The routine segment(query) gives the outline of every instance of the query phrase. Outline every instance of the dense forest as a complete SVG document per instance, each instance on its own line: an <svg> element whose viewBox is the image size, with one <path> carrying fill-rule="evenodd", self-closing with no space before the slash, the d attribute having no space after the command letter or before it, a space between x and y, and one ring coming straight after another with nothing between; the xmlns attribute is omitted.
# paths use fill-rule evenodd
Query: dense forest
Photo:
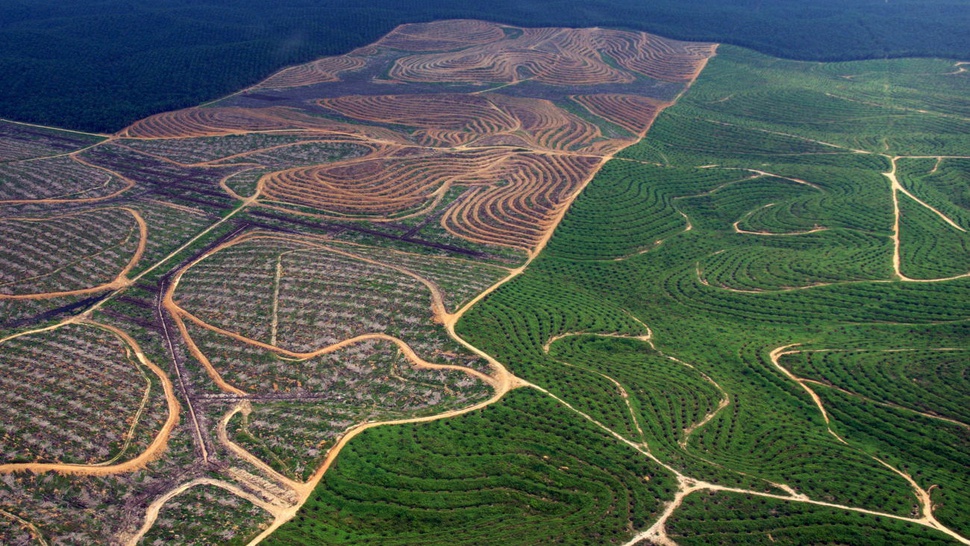
<svg viewBox="0 0 970 546"><path fill-rule="evenodd" d="M261 0L9 0L0 4L0 74L0 117L92 131L113 131L151 113L197 104L231 92L256 81L282 67L367 44L400 23L449 18L478 18L525 26L601 26L643 30L675 38L738 44L777 56L800 59L831 60L912 56L970 58L970 0L771 0L583 0L536 1L494 0L486 3L469 0L291 0L284 3Z"/></svg>

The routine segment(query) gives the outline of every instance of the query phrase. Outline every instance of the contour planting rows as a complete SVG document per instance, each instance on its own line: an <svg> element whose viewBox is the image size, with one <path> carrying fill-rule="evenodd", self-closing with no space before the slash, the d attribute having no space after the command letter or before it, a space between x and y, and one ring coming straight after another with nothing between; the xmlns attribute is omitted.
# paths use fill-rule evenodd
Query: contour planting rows
<svg viewBox="0 0 970 546"><path fill-rule="evenodd" d="M964 350L943 347L937 348L885 351L859 349L851 350L829 350L825 349L794 351L783 356L780 361L797 376L842 388L867 398L928 415L963 423L970 421L970 411L959 403L970 391L970 385L963 365L967 356Z"/></svg>
<svg viewBox="0 0 970 546"><path fill-rule="evenodd" d="M898 197L900 221L899 225L901 272L908 277L919 279L941 278L962 275L970 272L970 234L960 226L955 227L914 200L903 195Z"/></svg>
<svg viewBox="0 0 970 546"><path fill-rule="evenodd" d="M735 493L696 493L686 498L683 506L668 522L668 536L678 544L695 545L740 543L765 545L776 544L815 544L835 542L840 544L857 545L904 543L916 545L940 545L953 543L944 534L909 523L897 521L874 515L848 512L836 509L789 502L777 499L751 498Z"/></svg>
<svg viewBox="0 0 970 546"><path fill-rule="evenodd" d="M176 542L199 544L245 544L248 538L269 526L272 520L271 514L249 500L241 498L233 492L215 485L211 485L203 482L183 492L164 505L153 527L142 539L145 544L162 544Z"/></svg>
<svg viewBox="0 0 970 546"><path fill-rule="evenodd" d="M362 59L344 55L345 56L324 58L313 62L289 68L281 71L268 78L252 88L257 89L263 88L275 89L295 87L340 81L339 73L361 68L366 64Z"/></svg>
<svg viewBox="0 0 970 546"><path fill-rule="evenodd" d="M6 162L71 153L105 140L103 136L70 131L0 120L0 161Z"/></svg>
<svg viewBox="0 0 970 546"><path fill-rule="evenodd" d="M585 184L602 162L593 158L564 156L522 155L504 162L490 172L476 174L476 178L497 179L500 183L479 189L469 197L450 209L442 219L442 225L452 233L476 242L506 246L528 250L534 249L555 226L557 214L563 212L571 197Z"/></svg>
<svg viewBox="0 0 970 546"><path fill-rule="evenodd" d="M550 101L530 98L511 97L497 93L473 95L407 95L353 96L322 100L317 103L326 109L356 120L384 125L414 127L409 137L419 145L441 147L504 145L519 145L531 148L565 151L593 151L592 144L604 137L597 126L559 107Z"/></svg>
<svg viewBox="0 0 970 546"><path fill-rule="evenodd" d="M346 450L299 515L270 538L269 544L476 544L561 542L571 544L617 542L627 536L629 526L642 527L655 518L675 487L672 477L657 464L638 456L633 448L616 442L592 424L575 420L568 410L536 392L515 391L499 404L458 418L410 427L387 427L370 430ZM374 474L383 476L379 483L371 479Z"/></svg>
<svg viewBox="0 0 970 546"><path fill-rule="evenodd" d="M165 406L162 390L155 376L140 365L122 341L109 332L91 326L71 325L48 332L20 336L2 341L2 405L4 428L1 465L32 462L107 464L126 459L144 450L165 420Z"/></svg>
<svg viewBox="0 0 970 546"><path fill-rule="evenodd" d="M453 544L544 543L583 544L851 541L970 543L965 376L969 266L962 261L967 214L965 72L934 60L825 65L780 61L727 47L707 66L716 46L606 29L525 29L478 21L441 21L402 26L369 47L282 71L247 89L203 106L154 115L114 135L86 135L0 122L3 192L0 227L6 246L0 359L11 363L6 392L30 401L38 412L24 420L20 399L0 405L9 414L0 479L0 513L14 541L121 543Z"/></svg>
<svg viewBox="0 0 970 546"><path fill-rule="evenodd" d="M610 94L601 94L597 95L580 95L572 97L573 100L594 114L621 126L633 134L641 135L645 133L661 110L670 105L650 98L636 95Z"/></svg>
<svg viewBox="0 0 970 546"><path fill-rule="evenodd" d="M966 466L967 434L970 429L963 409L952 406L967 398L969 392L962 377L967 359L966 350L945 347L929 349L877 351L857 350L792 350L781 355L780 362L817 392L826 410L839 425L839 431L847 438L867 446L879 456L910 468L919 465L913 476L932 500L936 517L963 532L969 527L965 512L958 507L965 505L969 492L962 470Z"/></svg>
<svg viewBox="0 0 970 546"><path fill-rule="evenodd" d="M477 190L442 217L442 224L453 234L474 242L532 251L576 193L607 157L641 137L657 114L692 80L714 50L711 44L684 44L642 34L602 30L521 29L474 21L405 25L375 44L339 57L288 69L254 87L207 106L155 115L121 132L128 147L193 165L236 164L269 169L258 173L256 205L327 219L381 219L427 215L452 186L470 186ZM403 76L425 61L450 68L420 77ZM321 161L308 139L331 147L328 161ZM599 85L623 84L624 93L596 93ZM453 85L447 88L428 86L425 78ZM254 193L249 181L243 185L246 196ZM304 143L284 144L285 139L304 139ZM469 37L454 33L467 25ZM521 91L509 85L528 81ZM237 195L226 180L223 187ZM480 70L482 63L495 69Z"/></svg>
<svg viewBox="0 0 970 546"><path fill-rule="evenodd" d="M305 114L275 107L258 110L228 107L230 108L196 108L159 114L138 122L124 131L123 136L135 138L178 138L240 134L255 132L274 132L325 128L329 125L325 119L316 120Z"/></svg>
<svg viewBox="0 0 970 546"><path fill-rule="evenodd" d="M409 211L426 202L448 182L486 170L504 159L504 154L489 151L466 153L436 153L416 155L409 149L403 157L386 157L369 159L352 163L300 168L272 174L264 180L262 191L269 199L311 206L339 214L355 216L392 216L398 213Z"/></svg>
<svg viewBox="0 0 970 546"><path fill-rule="evenodd" d="M528 79L551 85L573 85L615 83L631 83L635 77L631 72L664 81L688 82L694 78L714 48L709 44L694 44L669 40L647 34L597 29L567 30L561 29L524 29L513 38L492 32L490 40L446 54L416 54L399 59L388 74L390 78L412 82L466 81L475 82L487 81L509 83ZM403 50L411 49L411 42L417 42L416 50L427 50L427 41L393 33L375 45L388 45ZM606 61L603 56L611 59L612 63Z"/></svg>
<svg viewBox="0 0 970 546"><path fill-rule="evenodd" d="M397 251L379 250L373 247L353 245L340 245L335 248L363 258L375 260L385 264L412 272L434 285L440 293L446 311L456 312L473 298L511 273L503 267L484 264L469 260L444 256L433 256Z"/></svg>
<svg viewBox="0 0 970 546"><path fill-rule="evenodd" d="M960 406L966 406L967 286L958 239L963 236L961 158L950 156L964 137L941 121L951 114L941 106L924 112L896 108L882 78L869 78L870 70L891 80L898 67L878 63L832 66L780 61L725 47L683 99L659 116L644 142L620 152L625 161L606 166L569 210L545 253L523 275L500 288L458 325L459 335L506 360L519 377L548 389L579 412L633 443L645 438L651 454L683 473L677 497L656 523L636 536L630 544L819 542L969 543L965 513L967 430ZM718 387L705 398L678 395L678 374L667 370L645 403L637 397L642 379L630 375L624 363L637 359L643 371L653 355L688 364ZM649 344L614 326L575 328L573 323L600 324L611 314L634 316L650 327ZM931 133L939 140L943 156L921 156ZM537 355L543 339L563 372L553 375L550 359ZM565 368L588 372L579 390ZM771 489L736 481L739 474ZM859 84L843 75L867 73ZM909 71L917 61L897 61ZM965 91L968 81L948 85ZM961 93L949 96L958 107Z"/></svg>
<svg viewBox="0 0 970 546"><path fill-rule="evenodd" d="M688 364L671 359L641 346L645 341L589 335L576 335L566 337L550 346L549 355L566 366L589 370L614 379L620 384L632 387L631 391L624 391L630 401L636 430L630 432L641 437L648 445L666 444L668 448L687 443L693 430L727 400L717 384ZM611 364L607 367L602 365L605 361ZM662 378L662 388L658 382Z"/></svg>
<svg viewBox="0 0 970 546"><path fill-rule="evenodd" d="M112 172L83 163L75 155L7 163L0 165L0 203L24 203L74 200L81 199L91 201L102 199L122 191L132 185L131 181L124 180Z"/></svg>
<svg viewBox="0 0 970 546"><path fill-rule="evenodd" d="M732 290L752 291L781 290L844 282L885 279L891 272L888 262L892 250L883 237L849 231L828 231L823 233L805 234L795 245L788 241L779 242L779 238L769 238L712 255L698 262L698 277L700 282Z"/></svg>
<svg viewBox="0 0 970 546"><path fill-rule="evenodd" d="M4 310L0 347L9 367L4 438L0 509L12 540L139 543L244 543L261 540L295 516L351 437L380 424L430 421L482 409L521 384L500 362L454 333L456 321L487 294L520 273L546 243L568 206L611 155L640 139L660 112L676 100L714 52L714 45L677 42L637 33L591 29L523 29L477 21L446 21L400 27L373 46L281 71L261 83L208 105L155 115L113 135L90 135L0 121L0 303ZM614 480L616 470L598 460L593 449L583 474L637 491L611 499L602 485L593 512L609 514L607 525L585 523L589 510L565 517L584 536L629 535L629 525L644 526L671 489L646 459L625 463L634 471ZM569 495L552 503L569 513L586 499ZM503 513L515 515L532 493L522 490ZM80 507L99 507L98 517L78 521ZM642 333L642 325L623 319L621 330ZM555 524L537 535L558 534Z"/></svg>
<svg viewBox="0 0 970 546"><path fill-rule="evenodd" d="M59 216L26 218L16 217L0 219L0 268L0 298L43 298L97 291L109 286L121 286L124 276L138 261L145 247L147 234L144 222L136 210L124 208L106 208Z"/></svg>

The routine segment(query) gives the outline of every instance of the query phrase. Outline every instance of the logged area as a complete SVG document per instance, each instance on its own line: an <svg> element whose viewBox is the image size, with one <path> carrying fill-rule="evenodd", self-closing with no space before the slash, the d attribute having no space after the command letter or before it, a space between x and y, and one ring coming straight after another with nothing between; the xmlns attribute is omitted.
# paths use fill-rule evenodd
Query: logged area
<svg viewBox="0 0 970 546"><path fill-rule="evenodd" d="M367 47L283 70L256 85L202 106L154 115L108 136L0 121L0 372L7 387L0 403L0 509L4 541L46 543L256 543L276 532L297 541L358 540L337 527L346 517L304 525L307 515L333 500L316 487L355 435L373 447L411 423L462 423L452 440L433 439L452 425L432 430L427 440L492 454L487 466L450 468L473 489L447 496L451 506L483 524L470 540L505 541L508 534L491 530L493 517L515 518L528 541L625 540L657 518L676 490L673 474L609 432L576 418L568 407L511 374L502 362L456 333L458 319L495 289L519 275L538 257L572 202L612 156L641 140L659 114L679 99L715 53L715 44L680 42L642 33L600 29L520 28L471 19L404 25ZM392 530L359 514L367 540L410 542L427 532L407 506ZM467 502L490 503L507 494L499 509L468 509ZM505 407L504 395L522 386L534 388ZM369 512L386 500L364 497L355 507ZM408 478L379 495L407 495ZM547 453L532 452L535 441L551 445ZM400 473L417 469L402 455ZM494 439L489 421L506 432ZM437 481L423 485L433 499Z"/></svg>

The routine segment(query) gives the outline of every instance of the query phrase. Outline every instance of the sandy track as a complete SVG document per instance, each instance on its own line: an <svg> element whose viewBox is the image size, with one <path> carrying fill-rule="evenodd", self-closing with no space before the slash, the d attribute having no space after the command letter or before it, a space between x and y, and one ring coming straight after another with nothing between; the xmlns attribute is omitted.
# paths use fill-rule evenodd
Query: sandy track
<svg viewBox="0 0 970 546"><path fill-rule="evenodd" d="M703 272L698 261L695 267L695 275L698 282L702 285L735 293L748 294L766 294L781 293L797 291L828 286L837 286L857 284L872 284L893 282L890 280L855 280L832 282L817 282L802 286L773 288L774 289L744 289L732 288L722 284L714 285L710 284L704 276Z"/></svg>
<svg viewBox="0 0 970 546"><path fill-rule="evenodd" d="M181 279L190 269L214 254L242 243L253 241L277 241L297 243L309 250L313 249L340 255L355 260L393 270L408 276L420 282L428 288L431 294L432 302L432 309L436 319L442 322L446 321L450 315L447 311L443 301L443 296L437 286L423 277L403 267L386 263L370 258L356 254L347 250L323 243L311 237L305 237L254 232L231 239L219 245L187 264L173 275L172 282L165 294L166 308L176 313L188 313L174 301L174 294ZM281 256L290 252L282 252Z"/></svg>
<svg viewBox="0 0 970 546"><path fill-rule="evenodd" d="M684 429L683 433L684 435L682 440L678 442L681 448L686 450L691 434L705 425L713 419L716 415L730 404L730 398L722 388L723 398L719 401L718 406L702 418L702 420ZM721 387L715 383L719 388Z"/></svg>
<svg viewBox="0 0 970 546"><path fill-rule="evenodd" d="M107 195L99 197L74 197L58 196L39 199L18 199L4 200L0 201L0 205L22 205L26 204L35 205L83 204L100 202L110 200L120 196L134 187L135 183L129 179L104 168L85 161L76 155L70 154L76 161L90 167L107 172L111 175L117 176L125 183L125 187ZM111 177L109 177L102 186L86 189L80 192L74 192L80 194L87 193L102 188L107 187L111 182ZM48 159L51 157L35 158L36 159Z"/></svg>
<svg viewBox="0 0 970 546"><path fill-rule="evenodd" d="M47 542L36 526L30 522L14 514L0 509L0 515L16 522L28 530L28 531L40 546L48 546Z"/></svg>
<svg viewBox="0 0 970 546"><path fill-rule="evenodd" d="M240 341L293 359L304 360L335 352L352 345L369 340L381 340L393 342L414 366L420 369L441 369L460 370L496 387L494 378L466 367L431 363L419 357L407 343L399 338L381 333L362 334L309 352L296 352L246 337L240 334L209 324L178 305L173 298L183 275L194 266L213 254L246 241L259 240L282 240L299 243L311 249L334 253L367 263L395 270L419 281L429 289L432 301L432 309L436 320L444 324L456 322L459 314L448 313L443 302L443 295L435 284L405 268L384 263L303 238L256 234L242 235L218 246L187 265L175 274L163 297L162 304L175 320L182 336L193 356L201 362L212 380L224 391L242 395L247 393L227 383L194 342L186 329L183 319L188 320L201 327ZM278 263L277 274L282 270ZM469 308L474 301L464 307Z"/></svg>
<svg viewBox="0 0 970 546"><path fill-rule="evenodd" d="M132 419L132 423L128 431L124 437L124 441L117 455L108 461L96 464L91 466L109 466L122 458L129 448L133 439L144 411L148 406L151 396L151 379L143 369L139 367L138 368L146 382L146 386L141 403ZM130 363L132 354L129 347L125 345L126 356Z"/></svg>
<svg viewBox="0 0 970 546"><path fill-rule="evenodd" d="M970 424L936 414L924 412L905 406L889 402L875 400L826 382L811 379L799 378L799 381L833 389L848 395L866 400L872 403L921 415L925 417L950 423L965 428L970 428ZM912 352L923 350L945 352L962 352L970 349L954 347L942 347L922 349L910 348L888 349L879 350L875 349L810 349L784 352L778 355L778 359L785 354L798 353L854 352L874 352L889 353Z"/></svg>
<svg viewBox="0 0 970 546"><path fill-rule="evenodd" d="M547 355L552 344L561 339L568 337L588 335L600 337L623 339L630 339L650 343L652 335L648 330L647 334L639 336L615 333L576 332L569 332L552 336L543 346L543 350Z"/></svg>
<svg viewBox="0 0 970 546"><path fill-rule="evenodd" d="M332 353L359 343L370 340L377 340L388 341L395 344L405 357L418 369L441 369L462 371L490 384L496 383L492 377L467 367L456 365L435 364L424 360L404 341L396 337L381 333L374 333L364 334L335 343L310 352L295 352L273 346L209 324L191 314L179 308L179 315L189 320L198 326L245 343L258 347L295 360L305 360ZM248 394L243 391L226 383L220 378L218 382L227 392L242 395ZM212 373L219 374L213 368Z"/></svg>
<svg viewBox="0 0 970 546"><path fill-rule="evenodd" d="M701 491L722 491L803 503L889 518L921 525L943 532L960 543L970 545L970 540L941 524L933 517L931 500L928 492L917 485L912 477L876 457L872 458L898 475L910 484L921 506L922 514L920 518L914 518L862 508L814 500L784 484L771 484L785 491L788 495L781 495L752 490L721 486L689 477L659 459L648 451L645 445L636 443L624 437L545 389L532 384L523 385L533 388L551 397L568 409L578 414L615 438L631 447L670 472L677 478L679 485L674 497L666 506L660 517L647 529L636 534L625 546L633 546L646 540L656 544L668 545L677 544L667 536L665 528L666 521L677 510L688 495ZM774 349L770 354L771 359L783 374L801 385L818 405L828 427L829 417L817 395L804 383L777 363L777 359L791 351L799 344L790 344ZM846 442L829 429L834 436L844 443Z"/></svg>
<svg viewBox="0 0 970 546"><path fill-rule="evenodd" d="M890 182L894 221L892 239L894 247L893 262L894 276L898 281L929 283L950 281L970 277L970 272L943 278L919 279L908 277L901 272L900 211L898 194L902 193L936 215L953 228L961 232L966 232L966 230L938 209L920 199L900 184L896 175L898 159L936 159L938 164L933 168L934 173L943 159L968 159L970 156L924 155L903 155L893 156L857 149L787 133L760 129L751 129L761 132L794 138L804 141L842 150L850 153L881 156L890 161L891 170L881 174L887 178ZM786 177L764 171L753 169L730 167L734 170L745 170L756 173L760 176L773 176L822 190L818 186L804 180ZM763 235L770 235L765 232L745 232L738 227L740 220L733 225L735 232ZM821 283L803 287L808 288L842 283ZM740 291L722 287L729 290L745 293L758 293L763 291ZM699 168L726 168L716 165L706 165ZM698 268L698 278L702 284L709 285L701 276ZM823 230L826 228L818 228L798 234L810 233ZM732 124L706 120L724 125L735 126ZM707 194L715 192L720 187L705 193ZM881 281L857 281L861 282L883 282Z"/></svg>
<svg viewBox="0 0 970 546"><path fill-rule="evenodd" d="M686 451L691 434L711 421L716 415L730 404L730 397L725 389L710 377L691 364L662 352L655 345L652 338L653 334L648 326L631 314L630 317L640 324L647 330L647 334L638 336L610 333L573 332L561 334L551 337L543 347L543 351L548 354L551 346L555 341L571 336L590 335L599 337L629 339L645 342L660 355L678 364L689 368L700 374L702 378L716 387L722 396L717 406L699 421L683 429L683 437L677 444ZM571 364L567 362L555 360L561 364L585 370L600 376L612 382L617 388L626 405L636 427L642 438L644 434L638 418L631 403L627 392L620 382L606 374Z"/></svg>
<svg viewBox="0 0 970 546"><path fill-rule="evenodd" d="M802 378L802 382L832 389L853 397L862 399L873 404L900 410L917 414L927 418L946 422L963 428L970 429L970 424L964 423L960 421L937 415L920 411L897 404L875 400L865 396L825 382L810 379Z"/></svg>
<svg viewBox="0 0 970 546"><path fill-rule="evenodd" d="M642 541L648 539L661 544L670 544L674 543L667 536L664 528L666 521L680 505L686 496L697 491L724 491L828 507L889 518L896 520L909 522L933 528L945 533L963 544L970 545L970 540L943 526L934 520L924 518L913 518L861 508L814 500L802 494L797 494L793 489L782 484L775 484L790 494L781 495L752 490L721 486L689 477L657 458L642 446L627 439L543 388L528 383L526 386L537 390L551 397L568 409L578 414L615 438L631 447L670 472L678 479L679 487L674 499L667 505L660 518L645 531L639 533L624 545L633 546Z"/></svg>
<svg viewBox="0 0 970 546"><path fill-rule="evenodd" d="M225 481L209 478L199 478L183 484L169 491L160 497L156 498L149 506L146 513L146 519L141 528L132 535L127 537L119 537L120 541L130 546L136 546L139 542L155 523L160 512L165 503L189 489L196 486L207 485L218 487L250 502L268 512L276 518L280 517L284 512L277 507L264 501L257 496L253 495L236 485Z"/></svg>
<svg viewBox="0 0 970 546"><path fill-rule="evenodd" d="M797 353L799 351L788 350L801 344L789 344L775 349L770 352L769 357L773 365L788 378L801 386L809 395L815 404L819 409L826 425L830 425L830 420L828 415L821 400L816 393L801 380L786 368L780 364L780 358L785 355ZM843 443L847 443L837 435L835 436ZM829 427L830 433L835 434Z"/></svg>
<svg viewBox="0 0 970 546"><path fill-rule="evenodd" d="M739 224L743 221L747 219L752 215L759 210L771 207L776 205L776 203L769 203L758 209L753 210L747 213L740 219L736 221L731 225L735 233L742 234L765 236L790 236L805 235L828 230L828 228L822 227L815 227L811 230L787 232L780 233L764 231L751 231L740 228Z"/></svg>
<svg viewBox="0 0 970 546"><path fill-rule="evenodd" d="M925 279L916 279L906 276L901 271L901 253L900 224L901 214L898 194L902 193L917 203L934 213L951 226L962 232L967 231L937 209L919 199L903 187L899 182L896 175L898 159L908 156L896 156L892 157L886 156L891 162L892 167L890 171L882 174L891 182L891 187L894 219L892 239L894 247L893 260L894 275L900 280L906 282L941 282L970 277L970 272L945 278Z"/></svg>
<svg viewBox="0 0 970 546"><path fill-rule="evenodd" d="M611 382L617 389L638 432L640 439L645 442L646 438L635 409L631 403L627 392L621 383L613 377L601 372L572 364L558 359L554 359L557 363L570 367L582 370L599 376ZM594 334L583 332L576 332L574 333L567 333L554 336L543 346L543 351L548 355L551 344L560 339L571 336L588 335L594 335L598 337L603 337L625 339L632 339L647 342L651 339L649 334L642 336L631 336L619 334Z"/></svg>
<svg viewBox="0 0 970 546"><path fill-rule="evenodd" d="M887 173L883 173L891 182L893 191L900 192L904 194L925 208L926 208L938 216L944 221L954 228L962 232L966 232L966 230L940 211L934 207L921 200L900 184L896 176L898 158L913 158L906 156L895 156L890 158L892 165L891 171ZM941 160L944 156L937 156L937 160Z"/></svg>

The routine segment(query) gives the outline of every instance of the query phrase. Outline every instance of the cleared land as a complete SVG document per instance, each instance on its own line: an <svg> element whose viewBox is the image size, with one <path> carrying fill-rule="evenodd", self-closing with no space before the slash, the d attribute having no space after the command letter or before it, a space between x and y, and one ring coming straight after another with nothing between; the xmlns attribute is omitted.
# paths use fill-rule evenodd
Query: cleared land
<svg viewBox="0 0 970 546"><path fill-rule="evenodd" d="M34 269L15 274L0 301L10 312L0 345L10 362L9 392L70 390L34 416L59 439L56 446L35 445L35 431L10 428L3 448L18 460L0 468L0 511L13 539L140 543L161 541L320 544L842 542L970 543L967 388L970 199L966 195L970 119L965 99L970 74L948 61L908 60L814 65L768 58L744 50L714 46L604 29L525 29L475 20L404 25L369 47L287 70L213 104L152 116L115 135L81 135L57 152L48 140L12 155L5 168L30 191L0 204L11 264L25 259ZM71 436L98 418L87 409L101 403L115 416L104 447ZM77 176L77 186L39 190L45 170ZM68 374L66 359L85 370L109 358L111 377ZM96 398L106 385L125 396L108 402ZM79 518L77 506L98 507L95 517Z"/></svg>
<svg viewBox="0 0 970 546"><path fill-rule="evenodd" d="M402 26L377 43L346 55L287 69L252 88L206 106L161 114L138 122L122 132L127 147L198 165L228 162L271 169L258 178L256 205L330 220L407 218L428 213L453 186L474 189L440 220L449 232L474 242L533 251L580 188L611 155L641 138L656 116L699 71L714 51L714 45L677 42L643 34L595 29L521 29L476 21L457 21ZM286 138L328 142L337 152L327 164L295 161L286 169L267 154L271 140ZM596 93L597 88L618 85L623 93Z"/></svg>
<svg viewBox="0 0 970 546"><path fill-rule="evenodd" d="M3 341L2 346L3 423L2 465L33 462L111 464L143 451L165 421L164 394L154 373L140 365L124 342L109 332L85 325L71 325L48 332L28 334Z"/></svg>
<svg viewBox="0 0 970 546"><path fill-rule="evenodd" d="M713 44L678 42L640 33L595 29L525 29L478 21L446 21L401 26L371 46L281 71L253 87L204 106L151 116L114 135L92 135L0 122L0 281L0 356L7 368L0 510L10 542L256 543L295 518L353 437L384 438L385 425L423 423L482 412L515 388L526 386L499 361L454 332L458 319L499 287L520 275L546 244L571 203L611 156L640 140L660 113L683 93L716 50ZM660 463L636 457L638 447L613 442L611 433L577 419L577 430L556 431L570 412L553 399L532 391L500 419L509 429L506 452L517 460L500 483L485 486L483 500L510 490L501 510L466 513L487 522L475 536L499 539L487 521L536 509L518 525L532 538L627 536L656 517L674 490L673 479ZM704 419L721 395L705 391L679 427ZM545 443L570 442L555 455L522 451L534 439L533 423ZM543 485L542 500L528 480L548 480L535 464L554 470L563 485ZM630 318L618 329L643 338L643 325ZM477 445L478 429L460 434L462 447ZM635 427L645 420L630 406L622 409ZM684 388L705 378L687 373ZM674 443L690 433L668 431ZM482 469L463 469L474 482ZM448 500L463 505L467 493Z"/></svg>

